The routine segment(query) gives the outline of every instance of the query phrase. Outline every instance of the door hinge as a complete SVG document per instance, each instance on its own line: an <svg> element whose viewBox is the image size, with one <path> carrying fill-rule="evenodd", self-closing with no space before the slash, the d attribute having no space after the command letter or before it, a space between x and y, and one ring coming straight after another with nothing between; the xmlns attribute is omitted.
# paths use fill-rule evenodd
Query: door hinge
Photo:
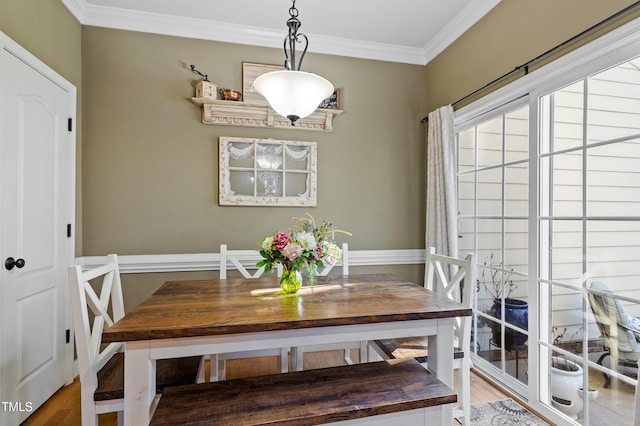
<svg viewBox="0 0 640 426"><path fill-rule="evenodd" d="M65 335L66 337L66 342L67 344L70 343L70 329L66 329Z"/></svg>
<svg viewBox="0 0 640 426"><path fill-rule="evenodd" d="M71 132L72 130L72 118L68 118L68 131Z"/></svg>
<svg viewBox="0 0 640 426"><path fill-rule="evenodd" d="M72 235L72 228L71 224L67 224L67 236L69 239Z"/></svg>

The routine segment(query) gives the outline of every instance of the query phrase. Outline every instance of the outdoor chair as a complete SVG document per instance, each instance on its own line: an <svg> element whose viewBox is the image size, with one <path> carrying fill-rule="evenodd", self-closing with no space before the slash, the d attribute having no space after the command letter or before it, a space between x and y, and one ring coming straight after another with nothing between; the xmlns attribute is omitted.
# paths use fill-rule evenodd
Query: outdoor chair
<svg viewBox="0 0 640 426"><path fill-rule="evenodd" d="M597 364L602 365L606 357L611 357L611 363L610 368L616 372L620 366L637 369L640 356L640 318L630 316L626 312L622 303L604 283L599 281L592 281L590 289L596 292L588 292L589 302L606 351L598 359ZM605 389L611 385L611 377L603 372L605 380Z"/></svg>

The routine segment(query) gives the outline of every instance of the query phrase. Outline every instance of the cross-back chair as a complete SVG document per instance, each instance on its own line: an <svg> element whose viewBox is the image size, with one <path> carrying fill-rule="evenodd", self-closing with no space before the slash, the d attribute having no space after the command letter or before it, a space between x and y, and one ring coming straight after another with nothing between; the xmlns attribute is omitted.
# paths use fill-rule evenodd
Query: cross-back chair
<svg viewBox="0 0 640 426"><path fill-rule="evenodd" d="M303 369L303 360L305 352L313 352L329 350L341 350L343 353L343 358L346 364L352 365L351 350L356 348L359 352L359 359L361 363L367 360L367 349L368 345L365 340L360 342L349 342L333 344L315 345L300 346L292 348L292 370L299 371ZM349 254L348 243L343 243L341 249L341 256L339 260L332 264L327 264L322 268L316 271L316 276L327 276L336 267L342 267L342 275L349 275Z"/></svg>
<svg viewBox="0 0 640 426"><path fill-rule="evenodd" d="M593 280L589 289L598 291L588 293L589 303L602 338L605 350L596 363L602 365L606 357L611 357L611 369L617 371L619 366L637 369L640 356L640 318L633 317L627 314L623 305L620 300L614 297L614 293L602 282ZM605 380L604 388L609 388L611 381L610 376L603 373Z"/></svg>
<svg viewBox="0 0 640 426"><path fill-rule="evenodd" d="M81 414L83 426L98 425L98 414L118 411L118 423L122 425L124 405L124 347L123 342L116 342L106 345L102 344L102 334L105 327L112 325L124 316L125 312L117 256L113 254L107 256L107 263L85 271L78 265L69 267L68 271L76 348L78 360L81 389ZM158 360L156 366L157 375L156 382L159 391L167 386L195 383L201 363L201 357L191 357L178 359Z"/></svg>
<svg viewBox="0 0 640 426"><path fill-rule="evenodd" d="M474 254L469 254L463 259L436 254L434 247L429 247L426 254L425 275L425 288L459 302L468 307L472 308L475 292L476 272ZM464 426L470 425L470 371L471 367L470 352L471 328L471 316L456 318L454 328L454 368L459 370L458 377L458 406L454 411L454 417L459 418ZM371 348L384 359L414 358L426 367L428 360L428 339L424 336L398 339L378 340L370 342Z"/></svg>
<svg viewBox="0 0 640 426"><path fill-rule="evenodd" d="M229 250L226 244L220 244L220 279L226 279L228 269L232 268L236 270L246 279L256 279L261 277L264 272L264 267L260 267L253 272L249 272L260 258L258 250ZM218 354L212 354L210 357L210 380L213 381L226 379L226 360L239 359L270 356L274 356L278 357L279 370L284 373L288 371L288 356L289 348L282 348L278 349L252 350L237 352ZM282 273L279 267L277 270L279 276Z"/></svg>

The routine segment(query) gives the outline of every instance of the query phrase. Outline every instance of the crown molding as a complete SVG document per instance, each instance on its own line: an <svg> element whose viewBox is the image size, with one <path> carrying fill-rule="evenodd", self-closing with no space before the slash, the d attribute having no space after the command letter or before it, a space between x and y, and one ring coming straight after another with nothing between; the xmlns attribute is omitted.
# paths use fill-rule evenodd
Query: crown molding
<svg viewBox="0 0 640 426"><path fill-rule="evenodd" d="M424 66L428 63L444 50L496 6L502 0L483 0L481 1L472 1L463 11L456 15L452 21L436 35L432 41L426 45L423 52L424 58Z"/></svg>
<svg viewBox="0 0 640 426"><path fill-rule="evenodd" d="M284 32L276 32L263 28L226 23L195 18L182 17L110 7L91 5L84 0L60 0L82 25L159 34L281 49ZM309 52L384 61L421 65L425 65L496 5L501 0L474 0L427 46L420 48L339 38L308 33L309 38L313 40L309 47Z"/></svg>

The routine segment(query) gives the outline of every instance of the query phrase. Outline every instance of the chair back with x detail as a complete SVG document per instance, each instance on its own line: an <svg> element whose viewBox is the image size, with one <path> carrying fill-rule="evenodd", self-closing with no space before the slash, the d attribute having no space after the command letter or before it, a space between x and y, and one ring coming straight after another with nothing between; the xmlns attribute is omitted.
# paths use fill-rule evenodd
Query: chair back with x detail
<svg viewBox="0 0 640 426"><path fill-rule="evenodd" d="M122 425L124 405L124 346L122 342L111 343L106 346L102 344L102 335L105 327L112 325L123 317L125 313L117 254L109 254L105 264L83 271L81 265L75 265L68 268L72 312L81 388L81 414L83 426L98 425L98 414L118 411L118 423ZM158 389L171 385L195 384L202 362L201 356L184 358L159 360L156 367L156 384Z"/></svg>
<svg viewBox="0 0 640 426"><path fill-rule="evenodd" d="M473 254L469 254L463 259L436 254L434 247L430 247L427 251L426 257L425 288L459 302L468 307L472 307L475 293L475 258ZM455 347L462 348L467 355L470 349L471 333L471 317L457 317L454 329L454 336L457 341Z"/></svg>
<svg viewBox="0 0 640 426"><path fill-rule="evenodd" d="M257 250L229 250L226 244L220 244L220 279L227 279L227 273L229 269L235 269L246 279L256 279L261 277L264 272L264 267L257 268L254 273L250 272L251 266L255 265L261 257ZM277 356L278 362L280 372L288 372L288 356L289 348L282 348L280 349L256 350L250 350L230 353L214 354L210 354L210 381L222 380L226 379L226 361L233 359L242 359L266 356ZM282 269L280 265L276 265L277 276L280 276Z"/></svg>
<svg viewBox="0 0 640 426"><path fill-rule="evenodd" d="M227 272L230 268L236 270L245 278L249 279L261 277L264 272L264 266L256 269L253 273L249 272L250 267L256 264L261 258L259 252L255 250L229 250L226 244L220 244L220 279L227 279ZM280 276L282 271L281 265L276 265L277 275Z"/></svg>
<svg viewBox="0 0 640 426"><path fill-rule="evenodd" d="M72 304L76 346L81 384L82 425L97 424L97 414L108 412L119 411L123 409L123 401L112 401L94 404L94 394L98 387L98 373L114 355L122 350L123 345L120 341L112 343L101 349L102 332L105 326L111 326L124 316L124 307L117 256L113 254L107 257L107 263L98 267L83 272L81 266L77 265L69 267L69 281L71 288L71 300ZM99 297L91 285L91 281L98 278L102 278ZM94 317L91 325L89 317L90 311ZM111 304L111 314L108 313Z"/></svg>
<svg viewBox="0 0 640 426"><path fill-rule="evenodd" d="M461 303L469 308L473 307L473 298L475 294L476 275L475 258L474 254L469 254L463 259L442 255L435 253L435 248L429 247L426 252L425 279L424 286L428 289ZM471 363L470 359L471 317L456 317L454 327L454 368L459 370L458 379L458 406L454 411L454 417L459 418L464 426L470 425L470 375ZM424 337L413 337L411 338L380 340L370 342L370 346L382 359L403 358L414 358L426 366L428 362L428 339Z"/></svg>
<svg viewBox="0 0 640 426"><path fill-rule="evenodd" d="M315 352L329 350L342 350L344 362L349 365L354 363L351 356L351 349L358 350L360 363L368 360L368 343L365 341L359 341L357 342L347 342L336 344L312 345L292 347L292 369L296 371L303 371L304 352ZM337 267L341 267L342 271L342 275L349 275L349 254L348 243L343 243L340 252L341 255L339 260L332 264L327 263L324 267L316 270L316 276L328 276L331 271Z"/></svg>

